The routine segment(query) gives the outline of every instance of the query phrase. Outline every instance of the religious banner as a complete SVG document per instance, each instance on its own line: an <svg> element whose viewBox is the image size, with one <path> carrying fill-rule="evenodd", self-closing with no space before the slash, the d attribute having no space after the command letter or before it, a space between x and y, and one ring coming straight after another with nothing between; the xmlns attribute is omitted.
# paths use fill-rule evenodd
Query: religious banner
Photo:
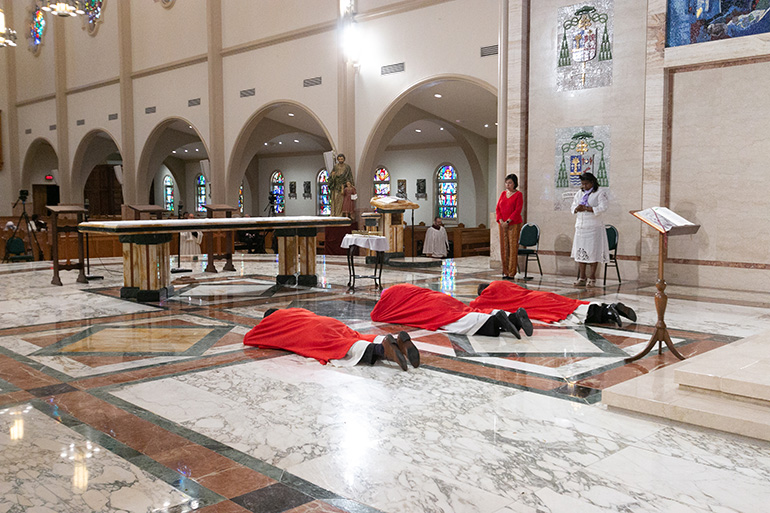
<svg viewBox="0 0 770 513"><path fill-rule="evenodd" d="M609 187L610 126L589 126L583 127L559 128L556 132L555 171L555 210L569 210L574 195L580 188L580 175L589 172L595 175L601 187Z"/></svg>
<svg viewBox="0 0 770 513"><path fill-rule="evenodd" d="M567 91L608 86L612 84L612 53L613 31L612 23L613 9L613 0L589 0L584 3L562 8L558 10L558 19L559 27L558 40L557 91Z"/></svg>

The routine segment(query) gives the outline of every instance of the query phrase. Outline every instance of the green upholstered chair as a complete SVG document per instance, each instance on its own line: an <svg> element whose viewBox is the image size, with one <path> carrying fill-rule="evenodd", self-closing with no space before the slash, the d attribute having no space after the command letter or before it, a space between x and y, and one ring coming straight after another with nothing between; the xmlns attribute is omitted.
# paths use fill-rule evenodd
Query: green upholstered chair
<svg viewBox="0 0 770 513"><path fill-rule="evenodd" d="M538 264L540 275L543 275L538 253L539 246L540 230L536 224L527 223L522 228L520 233L518 255L525 255L525 265L524 280L531 279L528 275L528 263L531 257L535 258Z"/></svg>
<svg viewBox="0 0 770 513"><path fill-rule="evenodd" d="M608 267L615 267L619 283L621 280L617 260L617 250L619 237L618 230L612 225L605 225L607 235L609 250L609 260L606 264L605 262L603 284L606 285L607 273Z"/></svg>

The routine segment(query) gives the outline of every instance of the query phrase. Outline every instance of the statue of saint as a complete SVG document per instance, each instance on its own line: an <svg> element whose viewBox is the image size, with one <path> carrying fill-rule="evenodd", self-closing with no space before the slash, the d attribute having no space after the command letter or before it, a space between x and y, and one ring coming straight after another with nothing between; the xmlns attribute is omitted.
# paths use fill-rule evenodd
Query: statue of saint
<svg viewBox="0 0 770 513"><path fill-rule="evenodd" d="M350 166L345 163L345 155L340 153L337 157L337 162L331 171L329 179L329 187L331 195L331 216L342 216L343 209L344 189L349 182L354 188L354 180L352 171Z"/></svg>

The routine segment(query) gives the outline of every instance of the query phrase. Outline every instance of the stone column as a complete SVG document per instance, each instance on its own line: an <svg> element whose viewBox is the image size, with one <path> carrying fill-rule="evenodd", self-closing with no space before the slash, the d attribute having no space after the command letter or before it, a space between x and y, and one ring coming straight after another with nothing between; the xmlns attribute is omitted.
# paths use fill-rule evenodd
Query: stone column
<svg viewBox="0 0 770 513"><path fill-rule="evenodd" d="M669 178L670 164L668 157L670 94L668 74L664 68L664 57L666 34L666 0L648 0L647 33L645 108L642 191L642 208L657 206L667 206L668 201L667 186ZM651 229L641 229L641 260L639 274L639 281L656 281L658 268L658 232Z"/></svg>
<svg viewBox="0 0 770 513"><path fill-rule="evenodd" d="M132 71L131 18L131 11L130 2L116 2L118 27L120 105L121 135L121 151L123 175L123 192L124 204L143 204L139 197L136 180L137 174L135 149L133 84L131 75Z"/></svg>

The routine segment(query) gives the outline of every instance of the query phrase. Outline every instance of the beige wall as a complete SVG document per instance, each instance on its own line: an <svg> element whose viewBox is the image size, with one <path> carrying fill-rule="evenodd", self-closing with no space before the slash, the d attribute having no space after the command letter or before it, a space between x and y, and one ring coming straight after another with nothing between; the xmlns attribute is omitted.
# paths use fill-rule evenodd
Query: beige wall
<svg viewBox="0 0 770 513"><path fill-rule="evenodd" d="M770 202L766 184L768 155L763 113L770 112L770 99L763 93L770 84L770 61L684 72L674 74L671 155L671 208L702 227L696 235L671 238L669 257L694 261L688 265L671 265L667 274L678 283L730 288L737 282L752 281L752 289L763 289L770 286L770 272L728 267L735 265L749 266L755 264L770 267L770 226L766 220Z"/></svg>
<svg viewBox="0 0 770 513"><path fill-rule="evenodd" d="M66 56L67 74L66 78L68 88L74 88L103 81L117 78L119 73L118 37L117 24L117 9L116 2L107 1L103 3L103 14L93 35L88 31L85 18L74 20L62 20L70 23L66 23Z"/></svg>
<svg viewBox="0 0 770 513"><path fill-rule="evenodd" d="M252 0L228 0L222 2L222 15L223 25L226 29L223 34L223 46L227 48L250 42L256 39L263 39L293 32L324 23L332 23L336 21L339 3L334 1L324 0L261 0L257 3Z"/></svg>
<svg viewBox="0 0 770 513"><path fill-rule="evenodd" d="M538 0L531 9L529 98L527 222L538 224L541 230L540 249L552 254L541 258L544 271L570 275L574 274L575 264L569 257L574 231L574 217L569 211L554 211L556 132L558 128L606 125L610 126L611 152L608 172L612 202L604 222L617 226L620 234L619 254L637 257L640 223L627 212L640 207L644 116L645 54L645 2L617 0L615 4L613 54L613 81L611 86L574 91L558 92L556 81L558 27L556 23L558 8L576 3L569 0ZM637 261L621 261L621 275L626 279L636 279Z"/></svg>
<svg viewBox="0 0 770 513"><path fill-rule="evenodd" d="M206 55L207 49L206 0L182 0L169 9L164 8L160 2L131 2L131 36L134 70L144 70L150 68L196 56ZM116 15L114 10L111 14Z"/></svg>
<svg viewBox="0 0 770 513"><path fill-rule="evenodd" d="M16 72L17 102L54 94L55 87L54 78L55 67L54 62L55 49L51 18L47 17L47 25L42 39L43 43L38 54L33 54L29 49L27 34L29 25L31 21L31 8L32 2L15 2L13 12L13 26L8 19L6 24L15 28L18 34L17 47L8 51L15 51L16 61Z"/></svg>

